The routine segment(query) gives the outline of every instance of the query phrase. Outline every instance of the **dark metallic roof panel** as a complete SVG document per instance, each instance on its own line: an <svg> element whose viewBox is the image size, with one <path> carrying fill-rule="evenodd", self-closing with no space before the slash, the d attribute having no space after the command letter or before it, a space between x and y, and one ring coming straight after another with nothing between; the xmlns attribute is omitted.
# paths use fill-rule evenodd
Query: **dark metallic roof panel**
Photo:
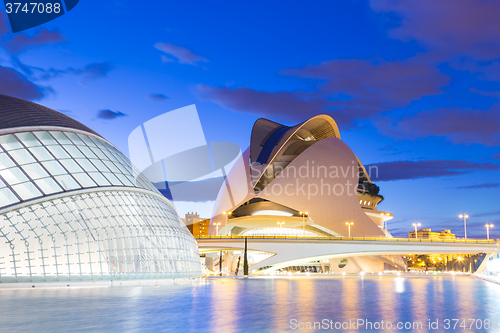
<svg viewBox="0 0 500 333"><path fill-rule="evenodd" d="M85 131L100 136L100 135L81 123L61 113L46 107L24 100L0 94L0 129L4 129L20 127L41 126L52 126L70 128Z"/></svg>

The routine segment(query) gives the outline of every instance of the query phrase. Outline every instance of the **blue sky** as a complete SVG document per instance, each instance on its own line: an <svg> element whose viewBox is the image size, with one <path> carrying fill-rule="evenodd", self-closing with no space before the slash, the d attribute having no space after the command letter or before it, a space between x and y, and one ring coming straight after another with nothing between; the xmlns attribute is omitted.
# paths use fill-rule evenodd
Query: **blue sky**
<svg viewBox="0 0 500 333"><path fill-rule="evenodd" d="M500 147L500 48L499 3L495 1L461 2L451 1L364 1L210 2L180 2L94 1L82 0L71 12L42 26L12 35L5 13L0 13L0 93L28 99L63 112L92 128L127 153L127 137L134 128L161 113L195 103L208 141L232 141L244 149L248 146L251 129L256 119L266 117L291 126L317 114L329 114L337 121L343 139L365 165L378 164L381 178L375 180L386 199L378 208L395 214L388 227L393 233L402 235L411 230L411 223L418 221L434 229L450 228L458 235L463 235L463 227L457 216L464 211L470 215L468 235L485 236L485 222L498 224L491 234L500 237Z"/></svg>

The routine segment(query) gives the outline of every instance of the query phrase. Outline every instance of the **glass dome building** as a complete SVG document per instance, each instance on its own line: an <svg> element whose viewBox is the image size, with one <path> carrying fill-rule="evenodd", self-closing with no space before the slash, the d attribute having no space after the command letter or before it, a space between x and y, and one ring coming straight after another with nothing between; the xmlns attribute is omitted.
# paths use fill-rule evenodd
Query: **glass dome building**
<svg viewBox="0 0 500 333"><path fill-rule="evenodd" d="M173 205L143 176L132 165L125 155L99 135L87 127L65 115L37 104L0 94L0 283L25 282L51 282L147 279L192 278L202 275L197 243L178 215Z"/></svg>

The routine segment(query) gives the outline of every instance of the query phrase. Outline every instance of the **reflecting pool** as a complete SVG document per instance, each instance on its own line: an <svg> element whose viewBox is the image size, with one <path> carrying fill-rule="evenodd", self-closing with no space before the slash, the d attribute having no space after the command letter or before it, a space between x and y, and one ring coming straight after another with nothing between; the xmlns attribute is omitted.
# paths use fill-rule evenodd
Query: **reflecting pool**
<svg viewBox="0 0 500 333"><path fill-rule="evenodd" d="M500 285L465 276L381 276L347 277L287 277L242 279L226 278L199 279L192 283L164 286L151 286L95 288L25 289L0 290L0 332L89 332L255 332L302 331L298 328L311 328L315 322L321 324L316 330L364 332L369 331L442 332L469 331L500 331L493 322L500 319ZM471 321L466 322L467 329L460 328L461 320L453 331L453 319L476 319L470 328ZM396 329L397 323L422 323L422 327ZM346 327L346 322L364 320L364 325ZM434 324L438 319L438 329L428 329L429 321ZM445 329L446 319L450 320L449 329ZM387 329L388 322L394 327ZM488 322L491 328L484 329ZM385 327L380 328L383 319Z"/></svg>

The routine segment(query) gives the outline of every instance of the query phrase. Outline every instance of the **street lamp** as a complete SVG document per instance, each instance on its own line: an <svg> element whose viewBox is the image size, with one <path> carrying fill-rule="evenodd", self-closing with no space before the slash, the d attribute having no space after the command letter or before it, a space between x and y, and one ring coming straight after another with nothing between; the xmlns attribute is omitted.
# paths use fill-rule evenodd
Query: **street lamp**
<svg viewBox="0 0 500 333"><path fill-rule="evenodd" d="M421 223L413 223L412 225L414 226L415 230L415 236L416 240L418 238L417 227L420 227L421 225Z"/></svg>
<svg viewBox="0 0 500 333"><path fill-rule="evenodd" d="M469 215L465 214L461 214L460 213L459 218L464 220L464 224L465 236L465 241L467 238L466 223L466 221L469 217Z"/></svg>
<svg viewBox="0 0 500 333"><path fill-rule="evenodd" d="M279 226L281 230L283 224L285 224L285 222L277 222L277 223Z"/></svg>
<svg viewBox="0 0 500 333"><path fill-rule="evenodd" d="M392 214L388 212L381 212L381 214L383 221L383 227L387 230L388 230L388 226L387 225L388 218L386 218L386 216L390 216ZM386 236L387 238L387 235Z"/></svg>
<svg viewBox="0 0 500 333"><path fill-rule="evenodd" d="M227 226L228 222L229 215L233 214L231 213L233 212L225 212L224 210L223 214L225 217L225 230L227 235L229 235Z"/></svg>
<svg viewBox="0 0 500 333"><path fill-rule="evenodd" d="M488 241L490 239L489 236L489 229L494 227L494 225L492 224L487 224L485 225L487 229L487 237Z"/></svg>
<svg viewBox="0 0 500 333"><path fill-rule="evenodd" d="M216 227L216 235L218 235L218 232L220 223L214 223L214 224Z"/></svg>
<svg viewBox="0 0 500 333"><path fill-rule="evenodd" d="M348 227L348 233L350 239L351 236L351 226L355 223L351 222L346 222L346 224Z"/></svg>
<svg viewBox="0 0 500 333"><path fill-rule="evenodd" d="M303 237L305 237L305 217L308 217L308 212L301 212L303 211L299 212L299 215L302 216L303 224Z"/></svg>

